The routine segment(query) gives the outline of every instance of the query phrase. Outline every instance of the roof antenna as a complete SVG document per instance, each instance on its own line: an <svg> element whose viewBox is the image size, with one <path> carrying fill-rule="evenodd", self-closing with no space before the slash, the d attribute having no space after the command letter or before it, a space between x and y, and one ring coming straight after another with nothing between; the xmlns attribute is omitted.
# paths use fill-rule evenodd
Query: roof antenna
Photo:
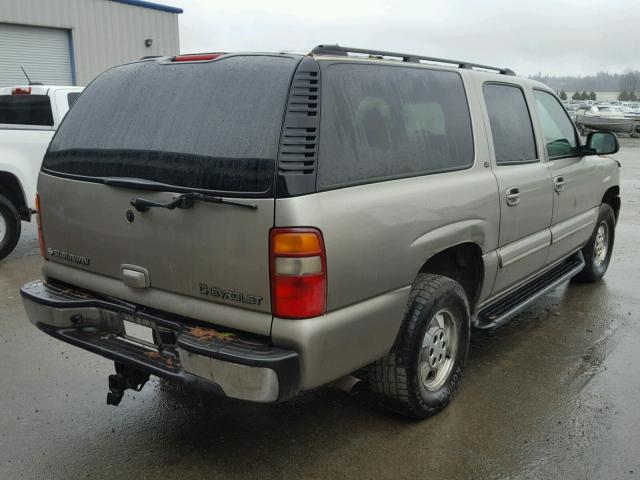
<svg viewBox="0 0 640 480"><path fill-rule="evenodd" d="M33 84L25 70L21 64L20 67L23 73L27 79L29 83L27 84L31 85Z"/></svg>
<svg viewBox="0 0 640 480"><path fill-rule="evenodd" d="M32 85L44 85L40 82L35 82L31 81L24 68L23 68L21 64L20 67L23 73L27 79L29 83L27 83L31 86Z"/></svg>

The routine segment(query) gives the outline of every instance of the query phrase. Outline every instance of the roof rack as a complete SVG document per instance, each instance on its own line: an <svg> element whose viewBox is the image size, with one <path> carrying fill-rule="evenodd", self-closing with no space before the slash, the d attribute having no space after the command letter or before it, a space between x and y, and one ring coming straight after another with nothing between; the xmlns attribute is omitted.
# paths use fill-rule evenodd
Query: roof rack
<svg viewBox="0 0 640 480"><path fill-rule="evenodd" d="M403 62L420 63L421 60L438 63L455 65L459 68L470 69L477 69L493 71L506 75L516 75L511 69L505 68L495 67L462 61L402 53L348 47L347 47L336 45L319 45L313 48L311 54L347 56L349 53L366 54L375 57L394 57L401 58Z"/></svg>

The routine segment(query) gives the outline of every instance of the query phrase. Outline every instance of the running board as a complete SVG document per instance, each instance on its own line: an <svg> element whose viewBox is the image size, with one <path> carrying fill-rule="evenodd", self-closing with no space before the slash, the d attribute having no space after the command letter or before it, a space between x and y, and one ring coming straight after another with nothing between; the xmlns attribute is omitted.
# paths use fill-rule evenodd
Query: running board
<svg viewBox="0 0 640 480"><path fill-rule="evenodd" d="M536 300L581 271L585 264L582 253L578 252L517 289L506 296L482 308L477 314L474 326L480 329L491 329L507 321Z"/></svg>

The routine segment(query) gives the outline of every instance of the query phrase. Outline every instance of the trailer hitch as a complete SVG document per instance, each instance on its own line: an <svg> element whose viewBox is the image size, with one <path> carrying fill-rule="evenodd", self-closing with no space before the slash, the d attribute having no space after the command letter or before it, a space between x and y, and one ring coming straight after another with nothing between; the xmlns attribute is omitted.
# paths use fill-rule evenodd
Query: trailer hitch
<svg viewBox="0 0 640 480"><path fill-rule="evenodd" d="M149 374L119 362L114 362L116 374L109 375L108 380L109 391L107 394L107 405L111 405L115 406L119 405L126 390L131 389L135 391L140 391L149 379Z"/></svg>

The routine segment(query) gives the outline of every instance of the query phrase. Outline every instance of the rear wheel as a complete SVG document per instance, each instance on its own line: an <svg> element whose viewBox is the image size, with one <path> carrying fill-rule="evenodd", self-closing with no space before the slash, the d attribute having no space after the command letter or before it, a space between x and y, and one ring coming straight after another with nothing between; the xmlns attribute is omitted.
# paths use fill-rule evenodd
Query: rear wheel
<svg viewBox="0 0 640 480"><path fill-rule="evenodd" d="M438 412L449 403L459 383L469 344L470 318L468 301L462 287L451 278L430 274L420 274L410 294L407 312L396 343L388 355L368 367L368 382L370 387L380 395L381 403L387 408L404 415L416 418L425 418Z"/></svg>
<svg viewBox="0 0 640 480"><path fill-rule="evenodd" d="M19 238L21 230L21 222L20 217L14 205L5 197L0 194L0 260L9 255L15 247Z"/></svg>
<svg viewBox="0 0 640 480"><path fill-rule="evenodd" d="M595 282L601 279L606 272L611 258L614 243L615 231L615 216L612 208L607 204L601 204L595 229L587 244L583 247L582 251L585 262L585 268L573 278L579 282Z"/></svg>

